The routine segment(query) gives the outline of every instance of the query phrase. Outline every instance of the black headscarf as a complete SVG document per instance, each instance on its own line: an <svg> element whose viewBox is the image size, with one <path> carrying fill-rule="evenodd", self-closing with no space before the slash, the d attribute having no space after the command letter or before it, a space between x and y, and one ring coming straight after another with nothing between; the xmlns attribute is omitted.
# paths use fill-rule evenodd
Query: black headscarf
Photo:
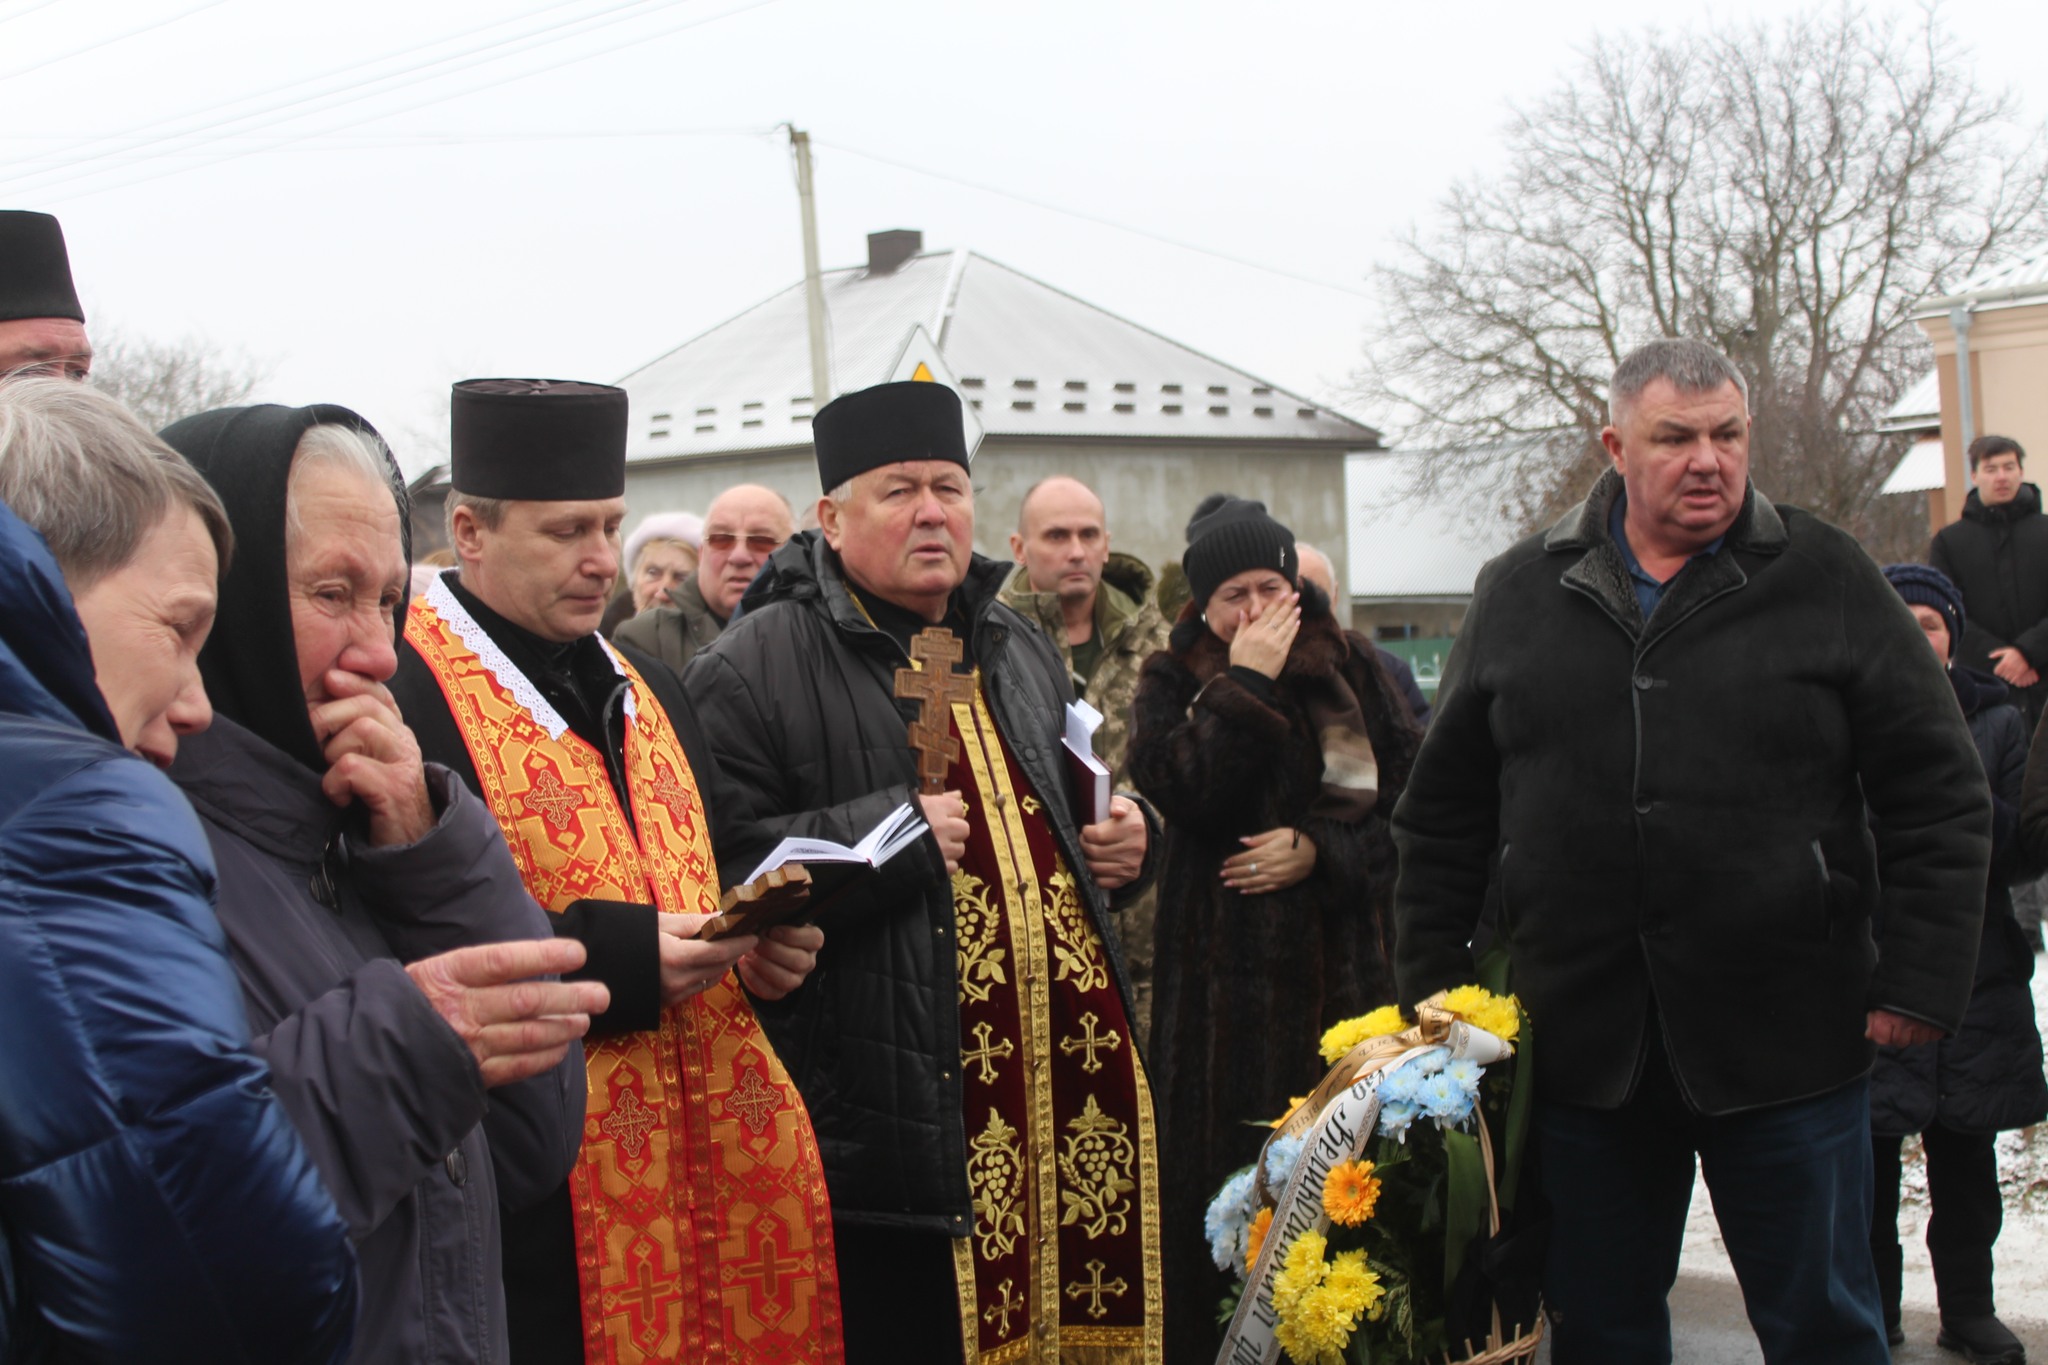
<svg viewBox="0 0 2048 1365"><path fill-rule="evenodd" d="M291 620L286 559L286 507L289 473L298 442L309 428L322 424L346 426L370 435L385 453L388 480L397 506L406 561L412 561L409 508L403 477L374 428L352 410L331 404L294 408L269 404L214 410L173 423L160 434L201 472L225 505L236 538L236 555L221 585L216 622L199 662L212 707L318 773L328 766L312 729L301 685ZM403 630L403 603L397 621Z"/></svg>

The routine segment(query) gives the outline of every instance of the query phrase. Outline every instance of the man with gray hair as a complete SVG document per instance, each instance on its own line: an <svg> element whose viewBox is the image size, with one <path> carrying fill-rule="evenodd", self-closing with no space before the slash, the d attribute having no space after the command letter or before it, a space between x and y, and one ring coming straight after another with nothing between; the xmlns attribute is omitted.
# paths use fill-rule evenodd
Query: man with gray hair
<svg viewBox="0 0 2048 1365"><path fill-rule="evenodd" d="M1875 1044L1926 1043L1958 1029L1969 996L1990 847L1985 781L1949 685L1898 596L1852 538L1795 507L1773 504L1748 482L1750 422L1743 380L1726 358L1702 342L1669 340L1639 348L1616 368L1604 444L1613 463L1574 512L1487 564L1446 669L1435 716L1393 821L1402 861L1396 896L1398 988L1409 1003L1476 977L1469 942L1494 880L1514 982L1538 1034L1536 1140L1555 1222L1544 1279L1557 1363L1670 1360L1668 1309L1697 1159L1767 1362L1883 1362L1890 1358L1868 1238L1872 1182L1866 1082Z"/></svg>

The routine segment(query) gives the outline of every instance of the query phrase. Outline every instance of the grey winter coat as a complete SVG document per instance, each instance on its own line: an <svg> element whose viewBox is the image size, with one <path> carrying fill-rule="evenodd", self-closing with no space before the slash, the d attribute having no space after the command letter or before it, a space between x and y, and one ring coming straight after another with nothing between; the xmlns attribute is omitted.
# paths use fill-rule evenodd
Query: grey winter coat
<svg viewBox="0 0 2048 1365"><path fill-rule="evenodd" d="M546 914L528 894L489 811L443 767L426 768L439 823L415 845L375 848L360 840L351 813L329 803L314 772L227 718L217 715L208 732L183 740L172 774L202 818L219 867L219 909L260 1053L273 1069L277 1092L349 1226L361 1265L361 1313L351 1361L379 1365L507 1361L498 1210L519 1208L558 1188L574 1162L586 1106L581 1047L550 1073L486 1092L471 1052L413 983L401 964L469 944L550 937Z"/></svg>
<svg viewBox="0 0 2048 1365"><path fill-rule="evenodd" d="M672 606L654 606L621 623L611 637L615 643L632 647L657 658L679 673L692 658L718 638L726 626L705 601L696 575L692 574L671 593Z"/></svg>

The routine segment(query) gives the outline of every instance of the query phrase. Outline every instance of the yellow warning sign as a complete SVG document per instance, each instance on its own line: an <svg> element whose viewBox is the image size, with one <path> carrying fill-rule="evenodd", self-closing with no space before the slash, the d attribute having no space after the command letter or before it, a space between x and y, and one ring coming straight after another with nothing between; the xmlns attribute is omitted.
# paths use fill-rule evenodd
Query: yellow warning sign
<svg viewBox="0 0 2048 1365"><path fill-rule="evenodd" d="M927 382L936 382L936 378L926 363L919 361L913 373L910 377L912 381Z"/></svg>

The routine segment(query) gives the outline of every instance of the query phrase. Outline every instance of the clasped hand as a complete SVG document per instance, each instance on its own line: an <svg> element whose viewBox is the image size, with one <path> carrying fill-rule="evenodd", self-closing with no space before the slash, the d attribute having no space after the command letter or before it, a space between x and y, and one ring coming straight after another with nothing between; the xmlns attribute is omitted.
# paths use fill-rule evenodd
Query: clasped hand
<svg viewBox="0 0 2048 1365"><path fill-rule="evenodd" d="M1239 839L1246 849L1222 862L1220 874L1225 886L1247 895L1270 894L1287 888L1305 879L1314 868L1318 855L1317 846L1308 835L1292 828L1282 827Z"/></svg>
<svg viewBox="0 0 2048 1365"><path fill-rule="evenodd" d="M711 916L659 914L662 1002L667 1008L702 993L731 970L736 970L748 992L760 999L777 1001L796 989L815 967L817 953L824 941L823 931L813 925L780 925L761 935L747 935L708 942L695 937Z"/></svg>

